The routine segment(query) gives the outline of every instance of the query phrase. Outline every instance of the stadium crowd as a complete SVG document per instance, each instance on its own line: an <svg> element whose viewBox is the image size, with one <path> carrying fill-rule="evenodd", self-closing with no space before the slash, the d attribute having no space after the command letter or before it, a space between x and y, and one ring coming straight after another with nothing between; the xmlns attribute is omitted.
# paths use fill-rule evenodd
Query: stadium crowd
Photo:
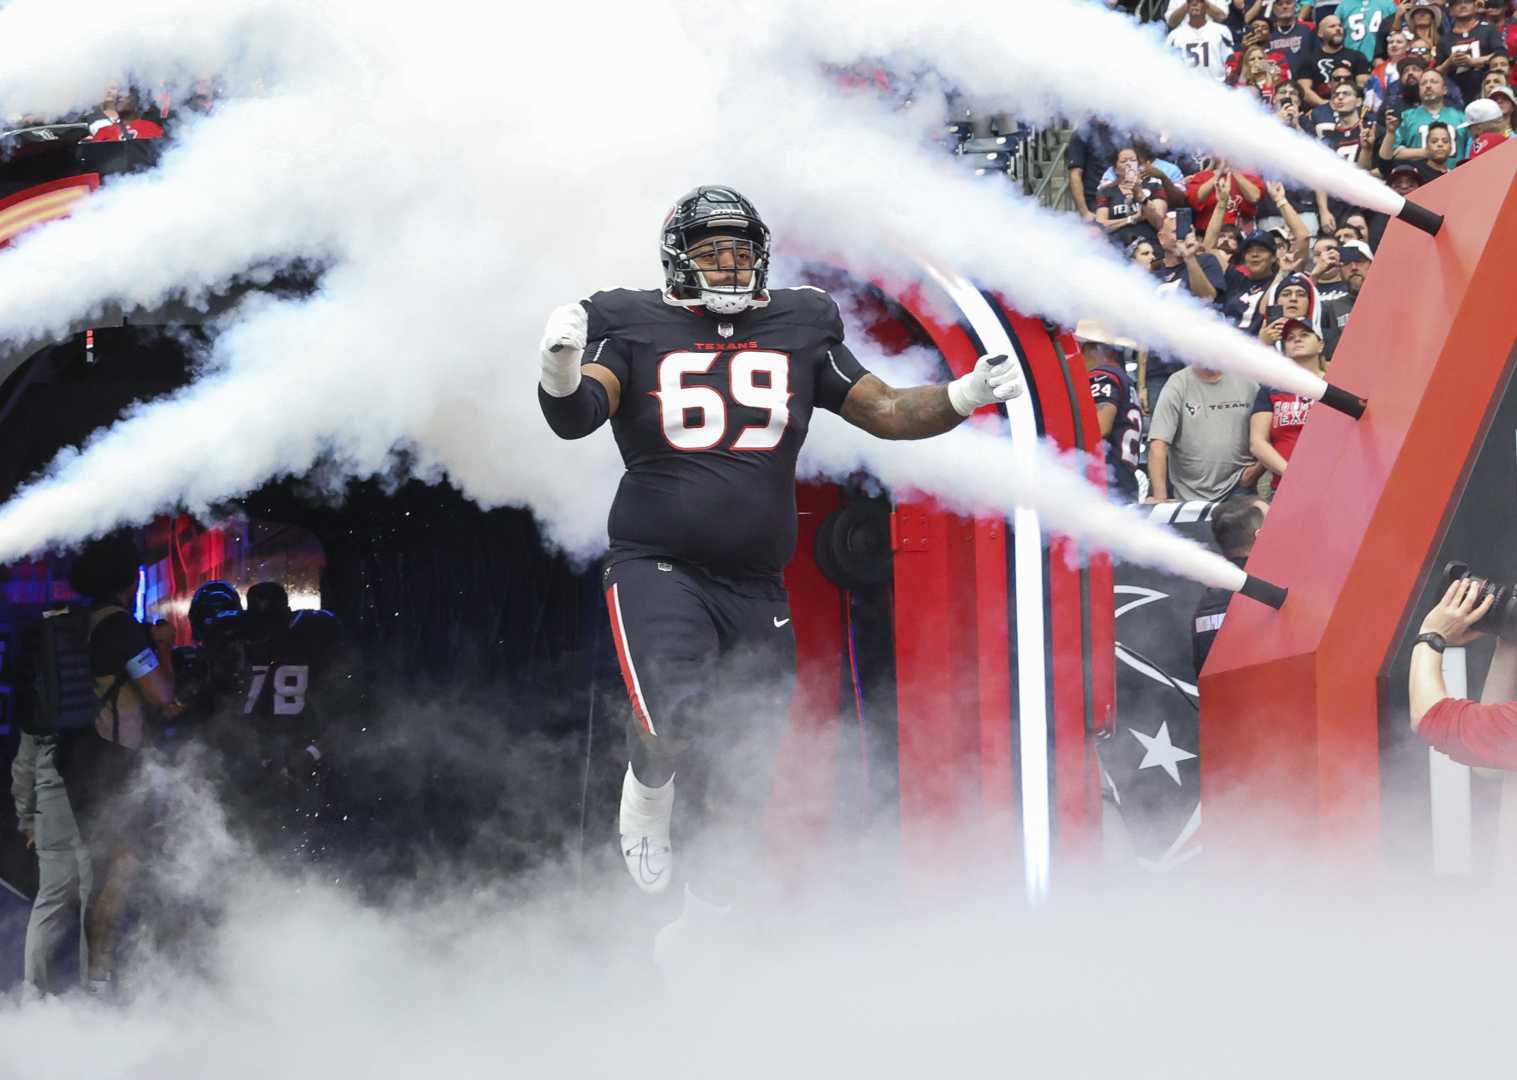
<svg viewBox="0 0 1517 1080"><path fill-rule="evenodd" d="M1171 0L1155 14L1154 29L1190 65L1258 100L1275 116L1406 195L1511 139L1517 99L1510 59L1517 40L1510 0L1347 0L1314 4L1288 0ZM1158 290L1184 290L1217 309L1223 318L1317 373L1324 373L1346 328L1388 221L1384 215L1205 156L1190 157L1094 121L1076 130L1066 153L1070 191L1077 214L1155 277ZM1119 491L1151 501L1174 499L1215 501L1242 492L1267 494L1284 478L1297 437L1314 403L1230 374L1178 362L1085 324L1079 330Z"/></svg>

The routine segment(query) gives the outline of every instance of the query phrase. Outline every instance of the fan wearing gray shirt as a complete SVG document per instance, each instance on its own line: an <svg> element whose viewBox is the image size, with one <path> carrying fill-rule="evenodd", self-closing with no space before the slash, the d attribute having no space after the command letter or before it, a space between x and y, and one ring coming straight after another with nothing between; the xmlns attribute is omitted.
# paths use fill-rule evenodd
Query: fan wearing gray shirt
<svg viewBox="0 0 1517 1080"><path fill-rule="evenodd" d="M1191 365L1169 378L1155 406L1149 433L1150 441L1148 463L1152 501L1159 502L1171 499L1217 501L1231 493L1255 463L1249 449L1249 418L1258 383L1234 375Z"/></svg>

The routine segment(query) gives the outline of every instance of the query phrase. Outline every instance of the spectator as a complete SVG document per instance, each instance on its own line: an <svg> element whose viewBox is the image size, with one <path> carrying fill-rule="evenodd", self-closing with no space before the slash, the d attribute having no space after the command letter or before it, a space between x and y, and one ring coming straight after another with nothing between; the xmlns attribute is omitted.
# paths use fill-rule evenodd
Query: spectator
<svg viewBox="0 0 1517 1080"><path fill-rule="evenodd" d="M1082 321L1076 329L1089 378L1101 433L1106 445L1106 458L1109 489L1124 502L1136 502L1139 494L1138 470L1143 409L1140 404L1137 390L1122 361L1122 354L1136 347L1135 343L1112 338L1104 329L1088 321Z"/></svg>
<svg viewBox="0 0 1517 1080"><path fill-rule="evenodd" d="M1442 35L1437 47L1438 70L1457 87L1464 101L1471 101L1480 96L1481 81L1493 55L1505 54L1506 48L1502 33L1481 19L1477 0L1452 0L1450 7L1453 20L1448 32Z"/></svg>
<svg viewBox="0 0 1517 1080"><path fill-rule="evenodd" d="M1225 286L1222 267L1215 257L1204 252L1200 241L1193 228L1183 238L1177 235L1177 215L1173 212L1167 213L1157 232L1157 242L1160 256L1151 266L1151 270L1159 280L1159 292L1182 288L1206 303L1214 301Z"/></svg>
<svg viewBox="0 0 1517 1080"><path fill-rule="evenodd" d="M1267 472L1266 482L1276 489L1282 479L1313 404L1313 399L1273 388L1261 387L1257 394L1250 419L1250 451ZM1323 344L1318 332L1307 321L1292 319L1287 321L1283 338L1284 354L1300 367L1319 376L1326 375L1322 352Z"/></svg>
<svg viewBox="0 0 1517 1080"><path fill-rule="evenodd" d="M201 115L208 115L213 112L221 96L221 89L216 79L207 77L196 79L184 104L184 110Z"/></svg>
<svg viewBox="0 0 1517 1080"><path fill-rule="evenodd" d="M1367 101L1372 101L1372 107L1376 109L1390 98L1391 90L1398 84L1400 76L1400 66L1405 59L1411 38L1405 33L1397 32L1386 36L1386 55L1373 62L1370 79L1364 86Z"/></svg>
<svg viewBox="0 0 1517 1080"><path fill-rule="evenodd" d="M1425 160L1417 164L1422 175L1422 182L1426 183L1447 173L1450 168L1450 160L1454 144L1454 131L1447 123L1436 122L1429 125L1427 139L1427 156ZM1462 124L1461 128L1467 128L1468 124Z"/></svg>
<svg viewBox="0 0 1517 1080"><path fill-rule="evenodd" d="M1118 151L1115 164L1117 180L1111 185L1101 187L1096 195L1096 223L1119 245L1125 247L1140 239L1156 243L1156 229L1144 216L1144 205L1164 188L1161 184L1151 179L1145 181L1142 176L1137 154L1130 145Z"/></svg>
<svg viewBox="0 0 1517 1080"><path fill-rule="evenodd" d="M1171 206L1183 205L1185 201L1183 186L1185 179L1184 172L1174 163L1160 158L1149 144L1142 140L1134 140L1133 149L1139 164L1139 178L1148 188L1157 185L1161 188L1165 206L1164 211L1148 218L1151 224L1157 225L1157 218ZM1115 184L1117 178L1115 164L1102 174L1101 187Z"/></svg>
<svg viewBox="0 0 1517 1080"><path fill-rule="evenodd" d="M1212 511L1211 522L1213 536L1220 552L1237 567L1244 568L1269 509L1268 501L1256 496L1238 496L1229 499ZM1210 586L1199 599L1193 623L1193 659L1198 677L1224 620L1233 591Z"/></svg>
<svg viewBox="0 0 1517 1080"><path fill-rule="evenodd" d="M1368 61L1373 61L1380 52L1378 41L1388 21L1396 14L1397 8L1394 0L1341 0L1335 11L1345 26L1345 41L1348 47L1359 53Z"/></svg>
<svg viewBox="0 0 1517 1080"><path fill-rule="evenodd" d="M1358 232L1353 226L1341 222L1333 232L1334 238L1339 242L1341 254L1343 245L1349 242L1362 240Z"/></svg>
<svg viewBox="0 0 1517 1080"><path fill-rule="evenodd" d="M1314 48L1298 70L1297 82L1307 103L1312 106L1326 103L1340 65L1345 65L1356 85L1361 87L1369 80L1370 62L1359 52L1345 45L1345 33L1343 21L1335 14L1324 17L1318 24L1316 32L1318 39Z"/></svg>
<svg viewBox="0 0 1517 1080"><path fill-rule="evenodd" d="M1155 265L1158 260L1158 250L1156 242L1141 238L1133 241L1125 250L1127 257L1137 264L1139 268L1145 272L1152 273Z"/></svg>
<svg viewBox="0 0 1517 1080"><path fill-rule="evenodd" d="M1264 310L1259 312L1255 322L1260 340L1283 351L1285 331L1292 320L1306 322L1320 335L1321 310L1315 282L1308 274L1294 269L1279 274L1266 291Z"/></svg>
<svg viewBox="0 0 1517 1080"><path fill-rule="evenodd" d="M1347 215L1344 223L1355 230L1358 239L1365 243L1370 243L1370 230L1367 218L1364 211L1357 210Z"/></svg>
<svg viewBox="0 0 1517 1080"><path fill-rule="evenodd" d="M124 92L118 91L114 99L115 107L101 118L105 122L91 122L91 134L84 140L88 142L125 141L140 139L156 139L164 137L164 130L159 124L142 116L139 93L134 89L129 89ZM103 114L112 99L108 89L107 100L102 107Z"/></svg>
<svg viewBox="0 0 1517 1080"><path fill-rule="evenodd" d="M1262 177L1255 174L1234 170L1224 163L1218 163L1216 167L1204 169L1188 177L1186 181L1187 200L1194 213L1195 226L1204 233L1208 230L1220 200L1222 208L1222 224L1242 225L1255 219L1264 184Z"/></svg>
<svg viewBox="0 0 1517 1080"><path fill-rule="evenodd" d="M1387 185L1398 194L1408 198L1424 181L1423 162L1401 162L1392 165L1386 178ZM1368 243L1372 250L1377 249L1390 220L1387 214L1377 212L1369 214Z"/></svg>
<svg viewBox="0 0 1517 1080"><path fill-rule="evenodd" d="M1168 30L1173 31L1193 17L1194 0L1171 0L1165 14L1165 22ZM1202 7L1203 13L1218 23L1228 26L1230 18L1230 6L1228 0L1203 0Z"/></svg>
<svg viewBox="0 0 1517 1080"><path fill-rule="evenodd" d="M1222 225L1215 235L1203 239L1203 250L1215 259L1224 274L1223 292L1226 293L1226 272L1238 255L1243 241L1241 230L1235 225Z"/></svg>
<svg viewBox="0 0 1517 1080"><path fill-rule="evenodd" d="M1069 171L1070 191L1081 219L1088 222L1095 222L1097 195L1102 185L1100 179L1108 167L1114 163L1122 143L1110 127L1100 120L1095 120L1075 131L1067 148L1066 159Z"/></svg>
<svg viewBox="0 0 1517 1080"><path fill-rule="evenodd" d="M1379 119L1383 126L1391 114L1402 115L1420 106L1419 82L1430 64L1427 60L1412 53L1408 52L1398 65L1398 78L1388 88Z"/></svg>
<svg viewBox="0 0 1517 1080"><path fill-rule="evenodd" d="M1514 124L1513 115L1517 110L1517 94L1510 86L1502 86L1492 92L1491 97L1498 105L1506 122L1508 131L1517 130L1517 124Z"/></svg>
<svg viewBox="0 0 1517 1080"><path fill-rule="evenodd" d="M1508 85L1512 85L1511 74L1511 65L1510 53L1493 55L1487 67L1487 74L1498 73L1506 77L1508 81ZM1517 23L1510 24L1510 29L1517 34Z"/></svg>
<svg viewBox="0 0 1517 1080"><path fill-rule="evenodd" d="M1237 257L1226 273L1226 287L1222 300L1222 314L1227 321L1241 328L1253 325L1259 303L1276 275L1277 261L1274 242L1270 234L1256 232L1242 241Z"/></svg>
<svg viewBox="0 0 1517 1080"><path fill-rule="evenodd" d="M1498 90L1509 89L1507 72L1487 71L1481 81L1481 91L1479 97L1484 98L1491 98Z"/></svg>
<svg viewBox="0 0 1517 1080"><path fill-rule="evenodd" d="M1282 85L1278 90L1272 102L1272 108L1277 118L1288 127L1301 130L1302 113L1301 109L1302 103L1299 89L1292 85Z"/></svg>
<svg viewBox="0 0 1517 1080"><path fill-rule="evenodd" d="M1392 115L1387 115L1387 131L1380 150L1381 156L1396 162L1413 162L1425 160L1429 155L1427 140L1430 125L1440 122L1455 130L1464 122L1463 112L1446 103L1444 77L1435 70L1427 70L1418 81L1419 106L1400 116L1397 122ZM1450 159L1455 164L1464 157L1467 147L1462 135L1456 143Z"/></svg>
<svg viewBox="0 0 1517 1080"><path fill-rule="evenodd" d="M1318 138L1338 156L1350 160L1367 171L1373 167L1375 154L1373 128L1364 123L1363 98L1361 89L1355 83L1345 80L1333 86L1330 97L1333 125L1317 132ZM1330 231L1336 226L1338 216L1346 212L1350 204L1317 190L1313 195L1316 220L1308 225L1313 235L1321 228Z"/></svg>
<svg viewBox="0 0 1517 1080"><path fill-rule="evenodd" d="M1227 75L1227 60L1233 50L1233 36L1225 21L1225 11L1211 8L1207 0L1182 0L1179 10L1183 15L1183 21L1171 24L1172 28L1166 40L1168 46L1182 54L1189 65L1208 72L1219 81L1225 80Z"/></svg>
<svg viewBox="0 0 1517 1080"><path fill-rule="evenodd" d="M1373 257L1367 244L1357 240L1345 242L1341 246L1341 258L1345 280L1349 288L1351 299L1357 300L1372 262Z"/></svg>
<svg viewBox="0 0 1517 1080"><path fill-rule="evenodd" d="M1398 194L1407 197L1423 183L1423 172L1419 167L1419 163L1406 162L1396 164L1391 170L1386 183Z"/></svg>
<svg viewBox="0 0 1517 1080"><path fill-rule="evenodd" d="M1421 2L1413 5L1400 28L1411 33L1414 39L1423 43L1431 53L1435 53L1441 38L1441 11L1435 4L1428 2Z"/></svg>
<svg viewBox="0 0 1517 1080"><path fill-rule="evenodd" d="M1287 57L1283 52L1272 52L1269 47L1269 39L1272 32L1270 23L1262 18L1250 23L1242 38L1238 51L1229 56L1226 63L1226 81L1233 85L1243 85L1249 65L1256 58L1262 56L1275 65L1277 74L1276 82L1280 84L1291 84L1292 75Z"/></svg>
<svg viewBox="0 0 1517 1080"><path fill-rule="evenodd" d="M1313 242L1311 276L1316 285L1317 299L1320 311L1324 358L1330 362L1352 309L1355 297L1344 276L1339 240L1331 236L1320 236Z"/></svg>
<svg viewBox="0 0 1517 1080"><path fill-rule="evenodd" d="M1191 365L1168 380L1154 407L1150 431L1148 470L1152 502L1162 502L1170 499L1218 501L1258 475L1249 451L1249 412L1258 390L1258 384L1233 374Z"/></svg>
<svg viewBox="0 0 1517 1080"><path fill-rule="evenodd" d="M120 534L90 543L75 559L68 578L75 591L90 601L90 665L100 706L95 729L68 733L60 739L58 765L92 869L91 891L85 917L88 958L88 988L93 992L107 992L113 979L116 936L143 854L147 823L143 809L131 791L139 754L149 738L149 717L177 715L171 661L172 631L166 624L148 630L130 614L137 587L139 557L133 542Z"/></svg>
<svg viewBox="0 0 1517 1080"><path fill-rule="evenodd" d="M1412 652L1409 676L1409 707L1411 728L1431 746L1464 765L1507 770L1517 769L1517 681L1517 644L1498 638L1479 703L1449 697L1442 671L1442 653L1447 646L1464 646L1482 633L1474 627L1490 610L1495 594L1485 594L1483 580L1466 578L1450 585L1437 605L1424 617Z"/></svg>
<svg viewBox="0 0 1517 1080"><path fill-rule="evenodd" d="M1269 50L1284 53L1293 77L1297 76L1313 54L1317 44L1317 37L1314 31L1299 20L1296 0L1273 0L1270 10L1271 34L1268 45Z"/></svg>
<svg viewBox="0 0 1517 1080"><path fill-rule="evenodd" d="M1513 135L1508 114L1495 100L1482 98L1472 102L1466 112L1467 119L1464 126L1472 139L1469 156L1470 160L1504 143ZM1502 87L1506 94L1510 100L1511 90Z"/></svg>
<svg viewBox="0 0 1517 1080"><path fill-rule="evenodd" d="M1512 56L1517 49L1517 22L1512 22L1506 0L1485 0L1482 10L1484 19L1496 30L1504 46L1501 55L1503 59ZM1487 70L1496 70L1495 56Z"/></svg>
<svg viewBox="0 0 1517 1080"><path fill-rule="evenodd" d="M1287 75L1281 76L1282 65L1271 57L1262 47L1255 46L1245 50L1240 71L1239 85L1252 90L1265 103L1271 102L1278 87L1293 85L1286 66Z"/></svg>
<svg viewBox="0 0 1517 1080"><path fill-rule="evenodd" d="M125 97L125 89L122 83L113 81L106 85L101 103L95 111L86 115L84 122L88 124L89 135L92 136L101 130L118 122L120 117L118 107Z"/></svg>

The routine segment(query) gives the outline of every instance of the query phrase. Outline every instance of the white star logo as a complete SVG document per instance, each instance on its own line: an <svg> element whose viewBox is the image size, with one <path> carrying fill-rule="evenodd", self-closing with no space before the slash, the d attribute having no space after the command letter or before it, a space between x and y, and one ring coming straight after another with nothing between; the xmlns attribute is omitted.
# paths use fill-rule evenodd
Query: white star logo
<svg viewBox="0 0 1517 1080"><path fill-rule="evenodd" d="M1183 786L1176 766L1178 762L1194 759L1197 755L1174 746L1168 733L1167 721L1162 723L1157 733L1152 736L1145 735L1134 729L1129 729L1131 734L1145 747L1145 755L1139 766L1140 770L1155 767L1162 767L1178 786Z"/></svg>

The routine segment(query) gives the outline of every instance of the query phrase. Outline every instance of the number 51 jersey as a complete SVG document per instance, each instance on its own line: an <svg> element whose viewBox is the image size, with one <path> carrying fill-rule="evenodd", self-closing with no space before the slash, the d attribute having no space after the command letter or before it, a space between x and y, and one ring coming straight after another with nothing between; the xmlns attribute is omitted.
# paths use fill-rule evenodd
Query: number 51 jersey
<svg viewBox="0 0 1517 1080"><path fill-rule="evenodd" d="M796 539L795 469L814 406L840 413L846 395L866 372L843 343L844 330L837 305L824 291L807 287L770 290L770 303L735 315L713 315L702 309L671 305L655 290L614 290L597 293L583 302L589 317L584 363L602 364L616 375L623 389L612 428L626 468L608 520L612 563L631 557L660 556L691 563L723 576L778 578L793 552Z"/></svg>

